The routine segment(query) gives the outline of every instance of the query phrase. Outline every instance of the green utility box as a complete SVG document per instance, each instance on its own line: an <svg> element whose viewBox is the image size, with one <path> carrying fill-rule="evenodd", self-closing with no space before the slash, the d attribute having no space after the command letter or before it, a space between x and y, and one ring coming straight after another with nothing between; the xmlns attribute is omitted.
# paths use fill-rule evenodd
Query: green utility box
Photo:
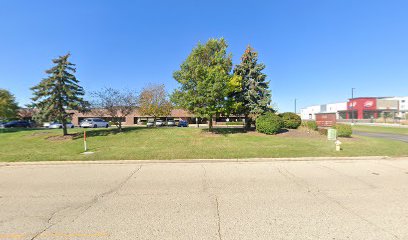
<svg viewBox="0 0 408 240"><path fill-rule="evenodd" d="M335 129L328 129L327 135L328 139L329 140L333 140L333 141L337 139L337 130Z"/></svg>

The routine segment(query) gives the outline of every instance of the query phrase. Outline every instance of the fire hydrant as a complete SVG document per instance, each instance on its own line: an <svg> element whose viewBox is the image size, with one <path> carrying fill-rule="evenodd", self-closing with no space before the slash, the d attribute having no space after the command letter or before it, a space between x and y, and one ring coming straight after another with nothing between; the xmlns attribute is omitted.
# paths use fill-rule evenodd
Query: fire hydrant
<svg viewBox="0 0 408 240"><path fill-rule="evenodd" d="M341 143L342 145L341 141L337 140L335 142L336 147L336 151L340 151L341 149Z"/></svg>

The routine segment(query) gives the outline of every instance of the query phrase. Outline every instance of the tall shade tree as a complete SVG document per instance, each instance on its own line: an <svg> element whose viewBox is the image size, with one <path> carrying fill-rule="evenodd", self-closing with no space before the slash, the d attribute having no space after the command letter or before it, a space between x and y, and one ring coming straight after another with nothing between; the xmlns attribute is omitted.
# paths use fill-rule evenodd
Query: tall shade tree
<svg viewBox="0 0 408 240"><path fill-rule="evenodd" d="M199 43L192 51L185 61L181 65L179 70L174 72L173 76L179 84L179 88L175 90L172 96L172 101L178 106L188 110L193 113L199 116L208 118L209 124L209 130L212 131L212 123L213 117L225 111L227 106L226 99L228 95L231 78L230 74L232 67L232 58L231 54L227 54L227 42L222 38L220 39L210 39L204 44Z"/></svg>
<svg viewBox="0 0 408 240"><path fill-rule="evenodd" d="M154 117L154 125L156 122L156 118L163 116L169 116L173 107L170 101L164 85L149 85L143 89L139 96L138 103L139 107L139 111L142 115L146 116L150 116Z"/></svg>
<svg viewBox="0 0 408 240"><path fill-rule="evenodd" d="M234 75L240 76L242 81L241 88L240 90L232 94L232 96L237 102L242 103L236 108L236 113L245 115L246 128L249 128L254 118L265 112L270 110L269 106L271 102L271 93L269 89L269 81L266 80L267 75L262 72L265 68L265 64L258 63L258 53L250 46L248 46L241 58L241 63L235 66L234 71Z"/></svg>
<svg viewBox="0 0 408 240"><path fill-rule="evenodd" d="M4 89L0 89L0 120L4 119L8 119L13 118L17 116L18 106L18 105L13 94L11 94L8 90Z"/></svg>
<svg viewBox="0 0 408 240"><path fill-rule="evenodd" d="M94 92L91 94L93 98L92 103L92 111L102 116L107 115L111 118L114 124L118 127L119 131L123 130L122 129L122 119L134 112L137 106L137 96L131 91L124 90L122 91L116 89L110 88L105 88L101 90Z"/></svg>
<svg viewBox="0 0 408 240"><path fill-rule="evenodd" d="M75 64L69 62L70 53L67 54L51 61L56 65L50 69L45 71L48 77L43 79L39 84L31 88L32 89L34 97L32 98L33 104L31 105L39 110L38 115L44 120L57 120L61 122L63 127L63 135L67 135L67 128L66 126L67 120L70 116L67 110L76 110L82 112L86 110L89 105L89 103L83 99L85 93L83 88L79 84L79 82L74 75L76 71Z"/></svg>

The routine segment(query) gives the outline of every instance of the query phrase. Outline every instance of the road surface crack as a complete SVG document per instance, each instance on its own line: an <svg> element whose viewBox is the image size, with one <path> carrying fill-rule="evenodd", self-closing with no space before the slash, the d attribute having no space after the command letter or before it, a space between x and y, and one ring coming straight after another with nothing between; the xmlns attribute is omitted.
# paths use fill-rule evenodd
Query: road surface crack
<svg viewBox="0 0 408 240"><path fill-rule="evenodd" d="M396 239L399 239L399 237L393 233L372 222L359 214L345 205L339 201L331 197L317 188L316 189L317 192L312 191L309 184L303 180L299 177L296 176L292 173L285 169L286 173L284 174L278 167L278 171L286 177L287 177L293 181L296 185L301 186L307 189L308 189L308 193L309 193L316 197L320 194L323 197L327 200L328 200L338 205L338 206L346 211L362 220L376 228L392 236Z"/></svg>
<svg viewBox="0 0 408 240"><path fill-rule="evenodd" d="M74 222L81 215L104 198L110 195L115 193L121 189L142 167L142 165L140 165L140 166L131 172L125 179L115 186L107 191L97 195L90 201L84 204L81 204L80 206L73 209L74 211L79 209L84 208L81 212L77 214L75 218L71 221ZM63 216L59 221L52 223L53 218L58 214L58 212L62 211L66 209L71 208L71 206L70 206L58 210L52 213L48 219L47 222L49 225L42 230L36 233L30 240L34 240L53 226L61 222L66 218L69 216Z"/></svg>
<svg viewBox="0 0 408 240"><path fill-rule="evenodd" d="M219 197L215 196L216 207L217 219L218 235L219 240L222 240L221 229L221 222L220 218L219 203L218 198Z"/></svg>

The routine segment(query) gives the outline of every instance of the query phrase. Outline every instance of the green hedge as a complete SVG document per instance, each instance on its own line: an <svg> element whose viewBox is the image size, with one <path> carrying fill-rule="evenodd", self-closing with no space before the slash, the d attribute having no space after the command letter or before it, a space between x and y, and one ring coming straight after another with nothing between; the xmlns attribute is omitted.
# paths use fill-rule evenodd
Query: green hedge
<svg viewBox="0 0 408 240"><path fill-rule="evenodd" d="M337 124L332 128L337 129L337 136L340 137L351 137L352 133L352 129L351 125L339 124Z"/></svg>
<svg viewBox="0 0 408 240"><path fill-rule="evenodd" d="M241 121L237 122L226 122L226 125L243 125L243 122Z"/></svg>
<svg viewBox="0 0 408 240"><path fill-rule="evenodd" d="M300 116L297 115L297 114L290 112L286 112L278 115L281 117L282 117L284 124L284 128L295 129L296 129L300 126L302 121L301 120Z"/></svg>
<svg viewBox="0 0 408 240"><path fill-rule="evenodd" d="M282 118L275 114L270 112L268 112L263 115L259 116L256 120L256 130L261 133L270 134L276 134L284 127L284 123L282 119Z"/></svg>

